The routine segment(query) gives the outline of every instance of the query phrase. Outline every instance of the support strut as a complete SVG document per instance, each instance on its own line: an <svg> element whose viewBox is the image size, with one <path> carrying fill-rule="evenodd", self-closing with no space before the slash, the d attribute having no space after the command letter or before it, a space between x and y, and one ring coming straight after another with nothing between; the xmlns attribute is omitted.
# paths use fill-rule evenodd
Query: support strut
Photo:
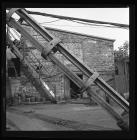
<svg viewBox="0 0 137 140"><path fill-rule="evenodd" d="M103 99L90 87L91 83L93 82L106 92L115 102L119 104L120 108L121 107L128 112L129 110L129 103L120 95L112 88L101 78L100 78L98 73L95 72L86 66L80 61L78 60L64 48L60 42L61 41L56 41L58 42L49 49L48 48L42 45L24 29L23 28L21 25L12 18L10 18L9 22L6 23L12 25L13 28L20 31L20 33L33 43L36 49L38 49L42 54L43 58L45 58L46 60L47 57L59 67L68 77L70 79L77 85L81 88L85 89L90 97L103 107L103 108L111 114L113 118L115 118L119 124L123 124L122 127L119 125L123 130L128 130L128 125L118 113ZM38 24L35 20L30 17L24 9L21 9L15 12L22 18L35 30L47 41L49 42L53 40L54 40L54 36L50 34L47 30ZM57 46L56 49L60 52L69 60L76 66L86 75L90 78L89 79L86 83L82 80L74 73L61 63L54 55L54 53L50 53L52 49L54 49L55 46Z"/></svg>
<svg viewBox="0 0 137 140"><path fill-rule="evenodd" d="M100 77L99 77L93 82L98 86L113 100L121 107L127 112L129 112L129 103L117 92L110 86ZM51 34L43 27L40 25L29 15L28 14L24 9L22 9L18 11L15 12L20 16L35 30L47 41L50 41L54 39L55 37ZM71 54L63 47L61 43L58 43L57 45L58 51L62 54L78 68L82 71L82 73L89 77L90 79L91 75L95 72L94 71L84 64L83 63L83 62L79 60L78 61L76 57Z"/></svg>

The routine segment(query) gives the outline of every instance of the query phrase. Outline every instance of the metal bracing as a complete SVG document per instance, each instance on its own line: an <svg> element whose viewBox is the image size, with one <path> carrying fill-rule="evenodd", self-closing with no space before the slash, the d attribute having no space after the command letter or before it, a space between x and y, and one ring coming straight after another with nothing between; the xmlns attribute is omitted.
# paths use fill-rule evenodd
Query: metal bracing
<svg viewBox="0 0 137 140"><path fill-rule="evenodd" d="M11 46L15 54L20 58L24 74L25 74L28 79L29 77L29 79L31 82L35 87L42 95L43 96L45 96L49 99L54 102L56 102L55 96L54 94L43 80L44 79L39 78L39 74L35 71L34 67L31 65L30 64L27 59L23 57L23 56L20 52L17 47L15 47L11 40L8 38L7 39Z"/></svg>
<svg viewBox="0 0 137 140"><path fill-rule="evenodd" d="M129 110L129 103L118 93L110 86L100 77L99 77L93 82L97 85L113 100L126 111L128 112ZM40 25L33 19L30 17L24 9L23 9L16 11L18 15L22 17L25 21L45 39L48 41L50 41L54 40L55 37L51 34L44 28ZM58 43L57 46L58 51L62 54L77 67L84 73L82 74L84 74L90 78L91 76L94 72L93 70L92 70L82 62L79 60L77 60L77 58L71 54L63 47L61 43Z"/></svg>
<svg viewBox="0 0 137 140"><path fill-rule="evenodd" d="M24 29L23 29L21 25L12 18L11 17L9 21L7 21L7 23L10 27L11 26L17 30L21 32L20 33L33 43L37 50L38 49L40 51L43 57L43 58L47 59L47 57L57 65L68 77L70 79L77 85L82 89L83 88L85 88L89 96L99 104L113 116L117 121L120 127L124 130L128 130L128 125L118 113L103 99L98 95L96 93L91 87L89 83L88 87L76 74L71 71L60 62L54 55L54 53L57 51L50 51L49 53L49 49L42 45ZM97 76L93 81L97 85L102 89L116 102L125 110L128 112L129 110L129 103L120 95L112 88L101 78ZM32 27L47 41L49 42L53 40L54 38L54 37L35 21L30 17L24 9L19 9L19 10L15 12L22 18ZM60 43L55 46L57 46L56 49L60 52L67 58L76 66L86 75L90 78L94 73L94 71L90 69L72 55L64 48L63 47L61 43ZM48 51L48 56L47 54Z"/></svg>

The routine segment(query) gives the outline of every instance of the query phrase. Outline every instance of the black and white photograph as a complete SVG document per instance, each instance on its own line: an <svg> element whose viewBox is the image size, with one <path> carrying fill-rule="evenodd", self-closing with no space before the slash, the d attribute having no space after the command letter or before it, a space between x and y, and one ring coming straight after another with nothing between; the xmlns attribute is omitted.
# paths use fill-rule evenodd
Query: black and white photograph
<svg viewBox="0 0 137 140"><path fill-rule="evenodd" d="M129 115L130 108L129 73L129 65L130 61L129 57L130 53L129 24L129 7L99 8L13 8L6 8L6 60L6 95L5 99L6 119L5 127L7 132L28 131L47 131L68 131L86 131L90 132L107 131L111 132L116 131L129 131L130 126Z"/></svg>

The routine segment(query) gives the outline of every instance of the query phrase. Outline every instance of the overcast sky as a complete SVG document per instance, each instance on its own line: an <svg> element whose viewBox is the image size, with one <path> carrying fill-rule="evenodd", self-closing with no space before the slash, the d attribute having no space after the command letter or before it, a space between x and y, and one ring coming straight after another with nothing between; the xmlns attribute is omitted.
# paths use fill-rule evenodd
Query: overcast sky
<svg viewBox="0 0 137 140"><path fill-rule="evenodd" d="M95 20L110 22L126 24L129 25L129 8L26 8L27 10L43 12L51 14L61 15L64 16L68 16L72 17L88 19ZM32 15L37 22L42 23L41 25L48 26L46 27L51 27L65 30L70 31L87 34L96 36L113 39L117 40L114 43L114 49L117 49L118 46L122 45L125 40L129 41L129 30L125 29L117 28L112 28L96 26L92 26L80 24L68 21L62 20L58 20L54 18L45 17L36 15ZM51 22L51 21L55 21L56 22ZM47 23L50 22L52 23Z"/></svg>

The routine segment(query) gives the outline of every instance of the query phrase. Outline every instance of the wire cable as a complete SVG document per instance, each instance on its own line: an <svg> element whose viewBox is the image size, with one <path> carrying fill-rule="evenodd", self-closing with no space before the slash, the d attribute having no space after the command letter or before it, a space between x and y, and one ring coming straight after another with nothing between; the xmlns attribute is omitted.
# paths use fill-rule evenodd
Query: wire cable
<svg viewBox="0 0 137 140"><path fill-rule="evenodd" d="M98 27L118 28L118 26L115 25L103 24L103 23L97 24L97 23L88 23L88 22L84 22L79 20L72 20L72 19L57 19L57 20L49 21L49 22L43 22L38 24L46 24L46 23L52 23L60 20L67 20L67 21L71 21L71 22L79 23L79 24L89 25L89 26L97 26ZM55 25L55 26L85 27L85 26L72 26L72 25ZM127 29L128 30L128 28L123 26L119 26L119 28L121 28L121 29ZM51 25L54 25L54 24L51 24ZM93 29L94 27L92 27ZM16 19L17 20L17 19ZM95 28L96 28L96 27Z"/></svg>
<svg viewBox="0 0 137 140"><path fill-rule="evenodd" d="M62 19L58 19L56 20L55 20L47 22L39 23L40 24L50 23L55 22L60 20Z"/></svg>
<svg viewBox="0 0 137 140"><path fill-rule="evenodd" d="M109 25L111 26L107 25L103 25L94 23L87 23L74 20L66 19L67 21L76 22L77 23L86 25L91 26L106 27L113 28L117 28L117 26L111 25L113 26ZM87 27L85 26L80 26L66 25L61 25L49 24L51 25L60 26L64 26L77 27ZM38 23L41 24L52 23L58 21L62 19L57 19L59 20L50 21L52 22L48 22ZM126 27L118 27L121 28L128 29ZM91 27L93 28L95 27Z"/></svg>
<svg viewBox="0 0 137 140"><path fill-rule="evenodd" d="M98 27L102 27L103 28L106 27L106 26L101 25L99 26L99 25L92 25L92 26L73 26L73 25L57 25L57 24L50 24L50 25L54 25L54 26L68 26L68 27L86 27L86 28L89 28L90 27L90 28L98 28ZM116 28L116 27L110 27L110 28ZM44 26L44 25L43 26ZM109 27L109 26L108 26Z"/></svg>
<svg viewBox="0 0 137 140"><path fill-rule="evenodd" d="M125 28L123 29L128 28L129 28L129 25L117 23L107 22L94 20L84 19L71 17L63 16L56 15L50 14L39 12L37 12L26 10L28 13L29 14L39 15L43 16L47 16L51 17L56 18L67 20L74 20L81 21L89 23L103 24L107 24L116 26L118 28Z"/></svg>
<svg viewBox="0 0 137 140"><path fill-rule="evenodd" d="M117 27L113 25L113 26L104 25L98 24L96 24L92 23L94 24L90 23L86 23L74 20L70 20L73 22L75 22L81 24L93 26L99 26L112 28L117 28ZM121 28L128 29L125 27L119 27Z"/></svg>

